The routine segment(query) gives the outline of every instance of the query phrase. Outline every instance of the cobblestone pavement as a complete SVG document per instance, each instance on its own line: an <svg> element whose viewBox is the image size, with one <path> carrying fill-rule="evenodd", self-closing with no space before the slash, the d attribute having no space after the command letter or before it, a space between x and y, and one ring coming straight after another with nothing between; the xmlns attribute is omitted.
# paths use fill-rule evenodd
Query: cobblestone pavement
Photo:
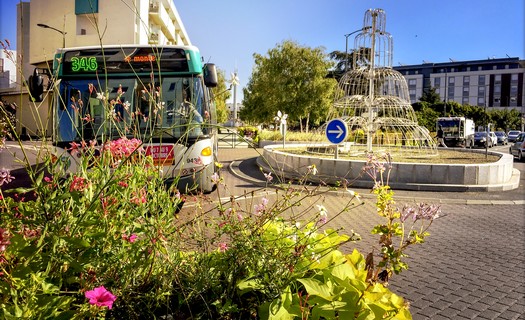
<svg viewBox="0 0 525 320"><path fill-rule="evenodd" d="M525 205L500 205L496 206L478 205L444 205L443 210L447 215L435 221L431 228L431 235L426 243L410 252L411 257L408 261L411 268L392 281L392 289L411 301L411 309L415 319L525 319Z"/></svg>
<svg viewBox="0 0 525 320"><path fill-rule="evenodd" d="M396 191L396 199L399 205L418 202L439 203L442 209L442 216L435 220L429 231L430 235L424 244L409 247L406 253L410 256L405 260L410 268L391 278L390 283L391 290L405 298L411 305L410 309L415 320L432 319L525 319L525 209L523 187L521 182L520 189L511 193L424 193ZM343 227L348 231L353 230L362 236L362 241L345 245L342 250L348 253L354 248L367 253L377 241L369 232L373 226L381 221L379 216L375 213L374 198L365 190L359 190L364 196L365 204L340 215L328 224L333 227ZM238 161L258 156L261 151L241 149L229 149L223 150L221 161L226 164L232 164L236 159L239 170L253 178L253 181L260 180L262 176L254 162L249 160ZM320 200L330 213L335 214L347 200L348 196L343 192L327 194ZM226 175L225 182L231 188L237 187L246 190L254 190L253 184L234 175Z"/></svg>

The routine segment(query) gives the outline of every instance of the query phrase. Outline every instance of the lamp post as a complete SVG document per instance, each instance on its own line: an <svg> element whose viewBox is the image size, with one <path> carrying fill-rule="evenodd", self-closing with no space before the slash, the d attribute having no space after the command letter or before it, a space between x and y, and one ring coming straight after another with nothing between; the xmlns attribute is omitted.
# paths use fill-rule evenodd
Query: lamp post
<svg viewBox="0 0 525 320"><path fill-rule="evenodd" d="M62 48L65 48L65 38L66 32L50 26L45 24L39 23L36 25L39 27L53 30L61 34L62 34Z"/></svg>
<svg viewBox="0 0 525 320"><path fill-rule="evenodd" d="M368 26L360 29L344 35L346 39L345 56L346 61L345 62L345 73L347 72L348 68L348 37L354 34L365 30L370 29L370 26Z"/></svg>

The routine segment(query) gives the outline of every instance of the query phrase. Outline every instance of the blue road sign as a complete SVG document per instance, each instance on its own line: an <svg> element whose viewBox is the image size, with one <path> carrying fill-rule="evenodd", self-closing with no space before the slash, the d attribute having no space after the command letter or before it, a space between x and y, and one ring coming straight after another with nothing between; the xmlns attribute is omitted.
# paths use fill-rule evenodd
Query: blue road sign
<svg viewBox="0 0 525 320"><path fill-rule="evenodd" d="M343 120L337 119L333 119L327 124L326 131L326 136L329 141L334 144L338 144L342 142L346 139L348 132L347 126L345 122Z"/></svg>

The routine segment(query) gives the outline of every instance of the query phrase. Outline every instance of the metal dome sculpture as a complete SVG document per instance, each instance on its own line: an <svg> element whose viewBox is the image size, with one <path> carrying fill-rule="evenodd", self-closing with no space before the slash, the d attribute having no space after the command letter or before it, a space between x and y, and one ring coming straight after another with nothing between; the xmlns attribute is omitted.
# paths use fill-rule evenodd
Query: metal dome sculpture
<svg viewBox="0 0 525 320"><path fill-rule="evenodd" d="M386 15L382 9L370 9L365 13L363 29L356 36L354 40L353 61L353 68L345 73L339 82L339 88L334 101L334 109L339 117L347 123L349 134L348 141L352 142L356 147L360 146L364 148L366 141L366 151L370 152L383 150L392 152L395 147L395 152L423 154L436 154L436 144L427 129L418 125L415 113L410 103L409 93L407 84L402 74L392 69L393 38L386 30Z"/></svg>

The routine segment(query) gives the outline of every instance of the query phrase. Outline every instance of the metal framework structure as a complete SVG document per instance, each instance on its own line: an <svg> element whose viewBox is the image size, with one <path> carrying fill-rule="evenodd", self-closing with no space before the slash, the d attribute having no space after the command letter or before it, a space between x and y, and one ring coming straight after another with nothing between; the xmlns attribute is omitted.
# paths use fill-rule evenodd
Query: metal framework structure
<svg viewBox="0 0 525 320"><path fill-rule="evenodd" d="M368 9L365 14L363 27L354 39L353 68L345 73L339 82L339 89L336 94L334 105L337 115L347 123L349 133L349 141L357 146L366 144L366 151L370 152L383 150L391 152L395 148L395 152L404 152L431 155L437 152L436 144L427 129L418 125L415 113L410 103L408 88L406 81L402 74L392 69L393 42L392 37L386 30L386 13L381 9Z"/></svg>

